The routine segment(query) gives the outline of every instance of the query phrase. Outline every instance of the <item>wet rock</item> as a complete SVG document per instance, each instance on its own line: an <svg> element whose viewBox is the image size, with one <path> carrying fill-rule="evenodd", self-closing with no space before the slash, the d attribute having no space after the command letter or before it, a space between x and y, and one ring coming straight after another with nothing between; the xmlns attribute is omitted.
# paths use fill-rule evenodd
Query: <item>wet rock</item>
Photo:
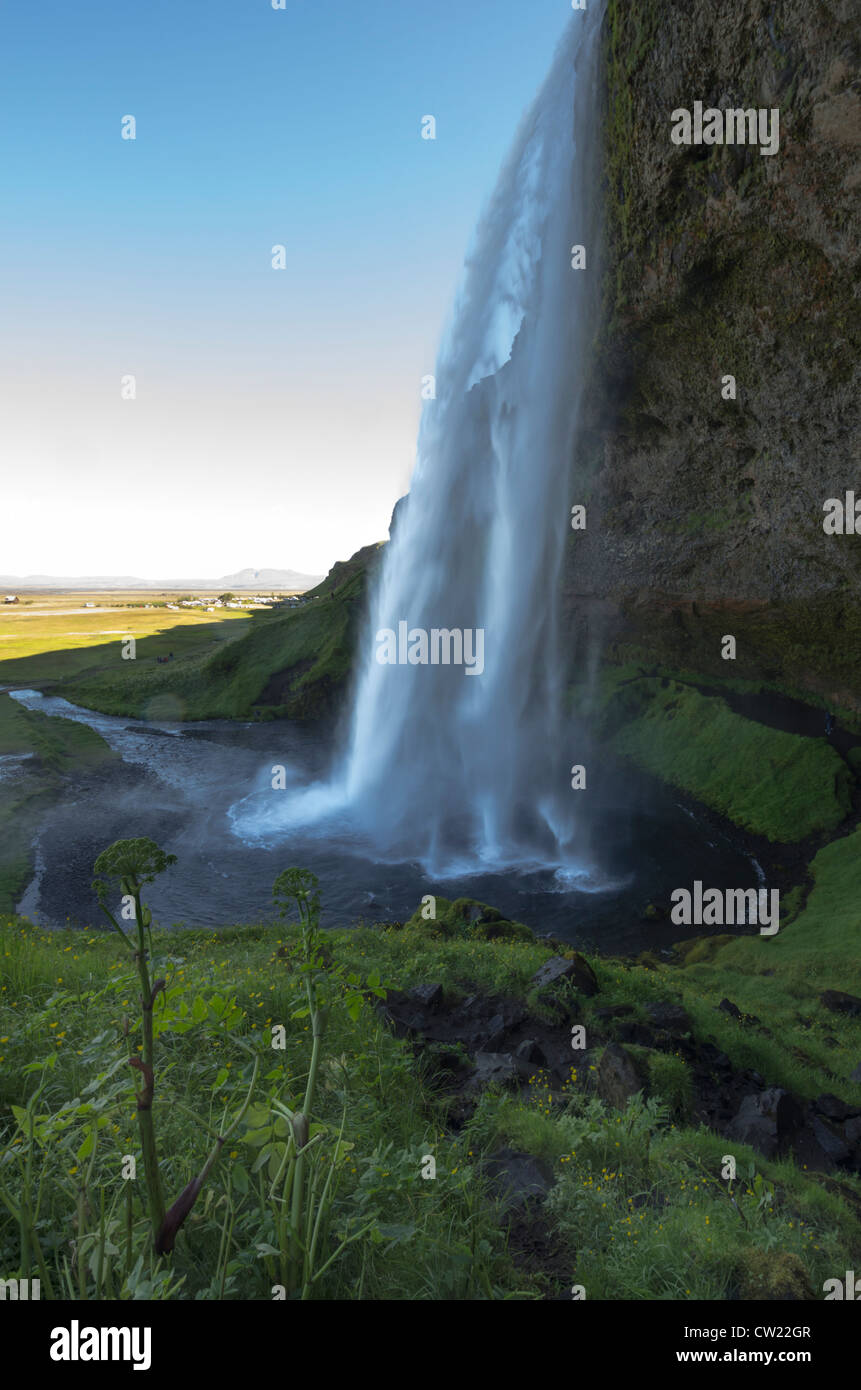
<svg viewBox="0 0 861 1390"><path fill-rule="evenodd" d="M692 1025L688 1012L681 1006L669 1000L646 1005L646 1012L655 1027L673 1034L683 1034L692 1032Z"/></svg>
<svg viewBox="0 0 861 1390"><path fill-rule="evenodd" d="M624 1110L629 1099L638 1092L645 1090L645 1080L631 1054L619 1044L611 1043L605 1049L598 1067L596 1077L596 1085L598 1093L604 1101L620 1110Z"/></svg>
<svg viewBox="0 0 861 1390"><path fill-rule="evenodd" d="M543 1200L554 1184L552 1171L546 1162L529 1154L505 1148L492 1155L484 1166L493 1188L506 1209L520 1208Z"/></svg>
<svg viewBox="0 0 861 1390"><path fill-rule="evenodd" d="M833 1011L843 1013L853 1017L861 1017L861 998L841 991L827 990L820 994L820 1000L824 1006Z"/></svg>
<svg viewBox="0 0 861 1390"><path fill-rule="evenodd" d="M598 993L598 983L592 967L580 953L575 952L571 958L553 957L542 965L532 978L531 985L539 989L543 989L563 978L570 979L578 991L590 997Z"/></svg>
<svg viewBox="0 0 861 1390"><path fill-rule="evenodd" d="M803 1113L797 1101L785 1091L775 1087L744 1098L735 1117L727 1129L728 1137L751 1144L767 1157L774 1156L801 1126L803 1119Z"/></svg>

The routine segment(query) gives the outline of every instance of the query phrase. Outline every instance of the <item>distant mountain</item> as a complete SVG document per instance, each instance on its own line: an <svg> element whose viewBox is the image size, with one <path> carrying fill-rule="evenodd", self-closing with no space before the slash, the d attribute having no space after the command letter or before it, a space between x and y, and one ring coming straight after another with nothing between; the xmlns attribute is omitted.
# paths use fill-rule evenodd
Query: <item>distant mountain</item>
<svg viewBox="0 0 861 1390"><path fill-rule="evenodd" d="M323 576L310 576L289 570L271 569L256 570L247 568L236 573L206 584L206 587L223 588L284 588L305 589L313 587L320 582Z"/></svg>
<svg viewBox="0 0 861 1390"><path fill-rule="evenodd" d="M186 578L182 579L147 580L131 576L102 576L66 577L42 575L16 576L0 576L0 590L11 593L32 589L63 589L75 591L142 590L206 590L220 592L235 590L281 589L306 590L318 584L323 576L306 575L292 570L247 568L233 574L215 579Z"/></svg>

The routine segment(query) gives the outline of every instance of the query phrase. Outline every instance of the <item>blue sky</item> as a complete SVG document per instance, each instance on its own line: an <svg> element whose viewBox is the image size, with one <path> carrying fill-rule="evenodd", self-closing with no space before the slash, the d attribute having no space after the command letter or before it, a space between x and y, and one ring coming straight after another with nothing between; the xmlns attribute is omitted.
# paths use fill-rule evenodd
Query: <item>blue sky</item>
<svg viewBox="0 0 861 1390"><path fill-rule="evenodd" d="M423 374L430 371L472 229L523 111L536 93L571 12L569 0L293 0L280 12L267 0L53 0L0 2L0 405L2 412L3 573L124 573L156 577L222 574L246 565L293 567L315 573L386 532L389 515L411 472ZM137 399L120 400L120 377L135 374ZM271 247L287 246L287 269L271 269ZM419 138L423 115L437 120L437 140ZM136 118L136 140L120 139L124 115Z"/></svg>

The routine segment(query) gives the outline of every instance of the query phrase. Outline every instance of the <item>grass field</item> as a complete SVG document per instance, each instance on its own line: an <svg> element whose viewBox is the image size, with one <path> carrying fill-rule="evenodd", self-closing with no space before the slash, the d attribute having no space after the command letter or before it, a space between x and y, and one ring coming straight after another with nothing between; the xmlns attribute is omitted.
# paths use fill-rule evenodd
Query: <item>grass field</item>
<svg viewBox="0 0 861 1390"><path fill-rule="evenodd" d="M177 661L212 654L227 640L250 630L255 618L240 610L220 609L214 613L143 605L172 602L179 594L33 594L17 605L0 605L0 686L53 688L65 694L64 682L85 677L110 684L132 667L140 679L148 671L166 671L155 659L173 652ZM99 735L79 723L26 710L5 694L0 692L0 911L11 911L29 877L33 858L31 840L43 813L61 794L69 774L100 764L114 756ZM137 644L135 661L123 660L123 641L131 636ZM84 608L85 602L94 602L95 609Z"/></svg>
<svg viewBox="0 0 861 1390"><path fill-rule="evenodd" d="M137 643L136 664L156 666L156 657L174 652L176 657L215 650L221 641L247 631L257 615L240 610L218 609L211 613L196 609L145 608L142 604L173 602L181 595L164 593L156 596L110 593L37 595L16 605L0 605L0 684L54 684L85 675L110 674L132 664L122 659L123 640L131 635ZM97 607L86 610L84 602L93 602Z"/></svg>

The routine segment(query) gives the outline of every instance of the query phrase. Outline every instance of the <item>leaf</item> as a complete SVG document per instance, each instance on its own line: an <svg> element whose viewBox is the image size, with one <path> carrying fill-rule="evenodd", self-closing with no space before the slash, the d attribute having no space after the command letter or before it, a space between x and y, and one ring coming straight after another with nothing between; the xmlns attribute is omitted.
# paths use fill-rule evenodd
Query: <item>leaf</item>
<svg viewBox="0 0 861 1390"><path fill-rule="evenodd" d="M389 1240L396 1244L402 1242L411 1238L415 1233L416 1228L414 1224L404 1224L391 1223L387 1224L380 1224L377 1228L382 1239Z"/></svg>
<svg viewBox="0 0 861 1390"><path fill-rule="evenodd" d="M254 1146L260 1146L272 1138L272 1126L266 1126L266 1127L249 1131L243 1137L243 1141Z"/></svg>
<svg viewBox="0 0 861 1390"><path fill-rule="evenodd" d="M95 1143L95 1130L91 1128L88 1131L83 1141L77 1151L76 1156L79 1162L88 1157L92 1153Z"/></svg>
<svg viewBox="0 0 861 1390"><path fill-rule="evenodd" d="M269 1166L269 1177L273 1182L277 1176L287 1148L286 1143L280 1142L272 1145L270 1153Z"/></svg>
<svg viewBox="0 0 861 1390"><path fill-rule="evenodd" d="M249 1177L247 1171L239 1162L233 1164L231 1171L233 1185L238 1192L242 1195L248 1194L249 1186Z"/></svg>

